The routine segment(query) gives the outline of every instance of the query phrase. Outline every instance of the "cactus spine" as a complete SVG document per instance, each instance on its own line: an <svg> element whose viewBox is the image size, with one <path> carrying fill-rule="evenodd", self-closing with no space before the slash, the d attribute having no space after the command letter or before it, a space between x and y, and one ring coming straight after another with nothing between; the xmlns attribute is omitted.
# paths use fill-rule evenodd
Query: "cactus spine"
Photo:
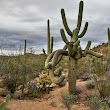
<svg viewBox="0 0 110 110"><path fill-rule="evenodd" d="M83 11L83 1L80 1L79 7L79 11L77 25L76 27L72 32L69 28L67 23L64 9L61 9L61 13L63 24L65 28L66 31L71 38L71 39L69 42L68 40L63 29L60 30L61 35L63 40L65 43L68 50L67 51L63 49L57 50L48 56L46 61L45 63L45 67L49 69L49 68L53 68L55 67L60 56L63 55L68 56L69 60L69 64L68 62L69 68L68 66L69 72L68 77L69 89L69 93L71 94L75 94L76 90L76 73L77 75L76 70L78 69L77 64L77 60L83 58L81 57L85 57L88 54L95 56L99 58L100 57L102 57L102 54L97 53L91 50L90 51L91 41L89 41L85 49L86 50L82 50L80 44L80 40L79 42L78 38L82 38L85 34L87 30L88 26L88 22L85 23L85 26L83 30L79 35L79 32L81 27Z"/></svg>
<svg viewBox="0 0 110 110"><path fill-rule="evenodd" d="M54 37L50 37L50 23L48 18L47 23L47 55L48 55L53 52L53 45ZM43 49L43 53L46 54L45 49Z"/></svg>

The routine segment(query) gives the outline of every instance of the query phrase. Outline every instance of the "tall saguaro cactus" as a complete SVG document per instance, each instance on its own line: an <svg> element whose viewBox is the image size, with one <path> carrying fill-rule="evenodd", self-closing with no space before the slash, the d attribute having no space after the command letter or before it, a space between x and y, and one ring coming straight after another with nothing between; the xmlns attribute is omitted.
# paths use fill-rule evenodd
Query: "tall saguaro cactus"
<svg viewBox="0 0 110 110"><path fill-rule="evenodd" d="M108 27L108 48L107 61L107 78L110 82L110 31Z"/></svg>
<svg viewBox="0 0 110 110"><path fill-rule="evenodd" d="M47 55L48 55L53 52L53 43L54 37L50 37L50 27L49 18L47 21ZM46 54L45 49L43 49L43 53Z"/></svg>
<svg viewBox="0 0 110 110"><path fill-rule="evenodd" d="M55 67L60 56L63 55L68 56L69 60L68 66L69 72L68 77L69 89L69 93L71 94L75 94L76 90L76 73L77 75L76 70L78 69L77 64L77 60L83 58L81 57L85 57L88 54L98 57L102 57L102 54L100 54L91 50L90 51L91 41L89 41L85 49L86 50L82 50L80 45L80 41L79 38L82 38L85 34L87 30L88 26L88 22L85 23L85 26L82 32L79 34L81 26L83 13L83 1L80 1L79 7L79 11L77 25L76 27L72 32L69 28L67 23L64 9L61 9L61 13L63 24L65 28L66 31L71 38L71 39L69 42L68 40L63 29L60 30L61 35L63 40L65 43L68 50L67 51L64 49L57 50L49 55L47 58L46 62L45 63L45 67L49 69L53 68Z"/></svg>
<svg viewBox="0 0 110 110"><path fill-rule="evenodd" d="M26 40L25 38L24 45L24 54L26 54L26 47L27 43L26 45Z"/></svg>

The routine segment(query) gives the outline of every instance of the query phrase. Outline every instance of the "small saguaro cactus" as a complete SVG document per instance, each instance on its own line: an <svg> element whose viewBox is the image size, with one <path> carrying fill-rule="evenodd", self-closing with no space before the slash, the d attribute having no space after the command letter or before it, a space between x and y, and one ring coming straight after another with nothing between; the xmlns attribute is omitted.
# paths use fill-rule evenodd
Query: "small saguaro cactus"
<svg viewBox="0 0 110 110"><path fill-rule="evenodd" d="M71 39L69 42L68 40L63 29L60 30L61 35L63 40L66 44L66 47L65 49L63 49L57 50L50 54L47 58L45 63L45 67L49 69L54 68L56 66L57 62L61 56L62 55L68 56L69 60L68 65L68 69L69 71L68 76L69 90L69 94L75 94L76 90L76 74L77 74L76 70L78 69L77 64L77 60L83 58L81 57L85 57L88 54L95 56L99 58L100 57L102 57L102 54L100 54L91 50L90 51L91 41L89 41L85 49L86 50L82 50L80 45L80 41L79 38L82 38L85 34L87 30L88 26L88 22L85 23L85 26L83 30L80 35L79 32L81 27L83 11L83 1L80 1L79 6L79 11L77 25L76 27L72 32L69 28L67 23L64 9L61 9L61 13L63 24L65 28L66 31L71 38ZM66 48L69 49L66 52Z"/></svg>
<svg viewBox="0 0 110 110"><path fill-rule="evenodd" d="M24 54L26 54L26 38L24 41Z"/></svg>
<svg viewBox="0 0 110 110"><path fill-rule="evenodd" d="M107 78L110 82L110 31L108 27L108 48L107 61Z"/></svg>
<svg viewBox="0 0 110 110"><path fill-rule="evenodd" d="M53 52L53 43L54 37L50 37L50 25L49 20L48 18L47 25L47 55L48 55ZM46 54L45 49L43 49L43 53Z"/></svg>

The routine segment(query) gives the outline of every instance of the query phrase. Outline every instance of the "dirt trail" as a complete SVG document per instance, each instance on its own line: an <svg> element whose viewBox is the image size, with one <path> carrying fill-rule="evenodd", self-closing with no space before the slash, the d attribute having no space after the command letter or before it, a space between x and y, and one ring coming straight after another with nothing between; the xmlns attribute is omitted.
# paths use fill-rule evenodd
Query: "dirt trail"
<svg viewBox="0 0 110 110"><path fill-rule="evenodd" d="M19 100L11 99L11 101L9 102L7 107L11 109L12 110L68 110L64 107L66 106L62 104L60 95L62 91L65 92L69 91L68 90L68 84L66 84L66 86L59 88L55 88L55 90L51 91L50 94L46 94L42 97L44 98L38 99L36 98L32 100ZM85 105L84 105L83 101L84 103L84 99L86 95L87 94L91 92L87 90L85 84L86 86L86 82L79 80L77 80L77 86L81 88L82 88L82 93L78 96L80 96L80 100L75 104L72 106L72 110L89 110L87 106Z"/></svg>

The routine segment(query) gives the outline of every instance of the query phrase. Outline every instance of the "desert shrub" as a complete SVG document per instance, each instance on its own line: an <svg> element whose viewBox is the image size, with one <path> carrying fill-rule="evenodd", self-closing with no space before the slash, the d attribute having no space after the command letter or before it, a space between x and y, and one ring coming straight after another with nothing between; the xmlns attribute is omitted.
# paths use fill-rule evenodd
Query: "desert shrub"
<svg viewBox="0 0 110 110"><path fill-rule="evenodd" d="M65 106L66 106L68 110L70 110L73 103L75 103L76 99L76 96L72 94L71 95L67 93L62 92L61 95L61 100Z"/></svg>
<svg viewBox="0 0 110 110"><path fill-rule="evenodd" d="M98 59L94 57L92 57L91 61L90 64L91 62L91 67L94 68L94 73L98 75L99 76L104 76L106 73L106 65L103 61L103 58Z"/></svg>
<svg viewBox="0 0 110 110"><path fill-rule="evenodd" d="M27 86L28 94L29 95L33 97L37 97L39 94L39 89L34 81L30 82Z"/></svg>
<svg viewBox="0 0 110 110"><path fill-rule="evenodd" d="M76 87L76 94L80 94L82 91L83 90L79 87Z"/></svg>
<svg viewBox="0 0 110 110"><path fill-rule="evenodd" d="M77 71L78 75L77 77L83 80L84 81L88 80L89 78L90 80L91 67L90 69L91 66L89 61L87 57L87 59L83 58L79 61L78 65L79 63L78 68L80 65L80 68L78 72Z"/></svg>
<svg viewBox="0 0 110 110"><path fill-rule="evenodd" d="M101 98L103 98L103 99L107 97L110 97L110 83L109 82L105 80L100 80L102 81L97 82L97 86L96 86L100 94Z"/></svg>
<svg viewBox="0 0 110 110"><path fill-rule="evenodd" d="M0 96L5 97L9 94L11 95L11 92L8 90L7 89L3 89L0 93Z"/></svg>
<svg viewBox="0 0 110 110"><path fill-rule="evenodd" d="M94 80L89 80L86 84L87 88L89 89L93 89L96 85L96 81Z"/></svg>
<svg viewBox="0 0 110 110"><path fill-rule="evenodd" d="M16 90L16 86L17 88L16 83L17 85L16 79L11 79L13 78L9 76L8 78L8 76L3 80L3 84L7 90L8 90L12 93L14 93Z"/></svg>
<svg viewBox="0 0 110 110"><path fill-rule="evenodd" d="M84 81L88 80L89 79L90 79L89 73L86 73L86 72L82 74L80 78Z"/></svg>
<svg viewBox="0 0 110 110"><path fill-rule="evenodd" d="M53 107L57 107L57 106L56 102L52 101L49 105L51 105Z"/></svg>
<svg viewBox="0 0 110 110"><path fill-rule="evenodd" d="M1 72L5 73L4 82L5 87L13 93L16 91L17 87L19 87L21 84L22 86L21 90L23 94L24 92L24 88L26 87L27 83L31 81L32 77L31 73L36 73L41 71L42 69L43 71L45 59L46 57L43 55L42 55L26 54L24 55L14 56L8 57L5 59L4 57L4 62L2 68L1 67Z"/></svg>
<svg viewBox="0 0 110 110"><path fill-rule="evenodd" d="M110 110L106 102L102 100L101 99L99 95L97 94L93 94L93 96L92 94L90 98L89 98L87 103L90 108L90 110Z"/></svg>

